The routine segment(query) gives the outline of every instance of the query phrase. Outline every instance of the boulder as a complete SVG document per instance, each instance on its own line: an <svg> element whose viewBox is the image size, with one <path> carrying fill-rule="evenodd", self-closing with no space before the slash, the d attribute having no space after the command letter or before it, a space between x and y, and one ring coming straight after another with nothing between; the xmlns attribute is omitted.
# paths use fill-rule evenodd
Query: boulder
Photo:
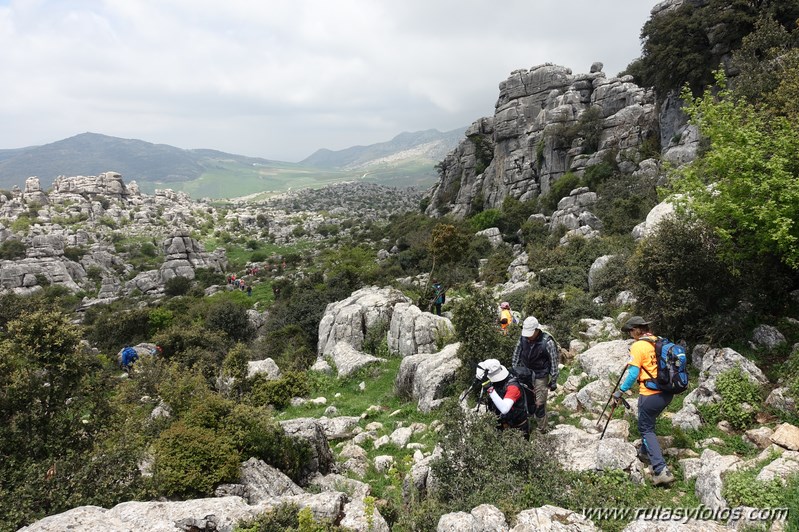
<svg viewBox="0 0 799 532"><path fill-rule="evenodd" d="M301 442L310 444L310 454L301 472L302 480L301 484L306 485L309 479L316 473L326 474L334 470L335 459L325 436L324 429L317 420L310 418L299 418L291 420L280 421L280 425L286 435Z"/></svg>
<svg viewBox="0 0 799 532"><path fill-rule="evenodd" d="M594 531L599 530L592 521L582 514L566 509L549 505L542 507L523 511L518 514L516 518L516 526L511 530L521 532L529 530L546 532L567 531Z"/></svg>
<svg viewBox="0 0 799 532"><path fill-rule="evenodd" d="M782 455L763 467L756 477L756 480L766 482L776 479L784 485L787 484L789 477L799 474L799 452L793 451L786 451Z"/></svg>
<svg viewBox="0 0 799 532"><path fill-rule="evenodd" d="M787 387L778 387L771 391L766 400L765 404L781 412L791 414L796 414L797 412L796 400L790 396L790 393Z"/></svg>
<svg viewBox="0 0 799 532"><path fill-rule="evenodd" d="M788 423L783 423L778 426L770 437L772 442L782 447L792 451L799 451L799 427L797 427Z"/></svg>
<svg viewBox="0 0 799 532"><path fill-rule="evenodd" d="M266 358L266 359L254 361L248 361L247 366L247 378L251 378L257 375L263 375L268 380L274 380L280 378L281 372L274 360L270 358Z"/></svg>
<svg viewBox="0 0 799 532"><path fill-rule="evenodd" d="M413 355L405 357L401 362L394 386L396 395L417 401L419 410L423 412L428 412L438 407L445 398L444 393L446 387L454 381L462 362L457 355L460 343L448 345L438 353Z"/></svg>
<svg viewBox="0 0 799 532"><path fill-rule="evenodd" d="M474 236L485 236L493 248L496 248L502 244L503 240L502 235L499 229L494 227L479 231Z"/></svg>
<svg viewBox="0 0 799 532"><path fill-rule="evenodd" d="M625 368L629 360L629 354L630 340L612 340L614 341L602 342L579 354L576 358L577 362L591 378L601 378L606 379L613 374L618 377Z"/></svg>
<svg viewBox="0 0 799 532"><path fill-rule="evenodd" d="M255 504L269 499L286 495L300 495L305 492L287 476L277 469L267 464L262 460L252 457L241 464L240 481L245 487L246 498L250 504Z"/></svg>
<svg viewBox="0 0 799 532"><path fill-rule="evenodd" d="M423 353L433 353L437 351L437 344L442 340L454 334L454 327L448 318L440 316L427 312L423 312L416 306L410 303L397 303L393 309L388 336L388 346L392 353L399 353L402 357Z"/></svg>
<svg viewBox="0 0 799 532"><path fill-rule="evenodd" d="M337 375L341 378L348 377L363 367L375 363L385 362L386 359L381 358L370 355L357 350L350 344L342 341L335 344L329 351L328 356L332 361L337 371Z"/></svg>
<svg viewBox="0 0 799 532"><path fill-rule="evenodd" d="M695 491L696 495L700 502L709 508L716 510L722 509L728 507L727 501L723 498L722 493L723 484L722 477L723 473L731 470L735 470L741 463L740 458L732 455L724 456L710 449L705 449L700 456L701 466L696 478Z"/></svg>
<svg viewBox="0 0 799 532"><path fill-rule="evenodd" d="M363 343L367 330L382 323L388 324L391 320L395 305L400 302L410 303L409 299L398 290L391 288L366 287L355 292L348 298L328 305L320 322L318 336L318 351L320 355L328 355L339 342L345 342L358 351L363 347Z"/></svg>
<svg viewBox="0 0 799 532"><path fill-rule="evenodd" d="M458 512L442 515L438 521L437 532L447 531L458 532L466 530L501 532L505 532L509 530L508 524L504 515L499 509L492 505L486 504L482 504L472 509L469 513L465 512Z"/></svg>
<svg viewBox="0 0 799 532"><path fill-rule="evenodd" d="M786 343L786 338L776 327L761 324L755 328L752 334L752 343L757 347L769 349L773 349Z"/></svg>

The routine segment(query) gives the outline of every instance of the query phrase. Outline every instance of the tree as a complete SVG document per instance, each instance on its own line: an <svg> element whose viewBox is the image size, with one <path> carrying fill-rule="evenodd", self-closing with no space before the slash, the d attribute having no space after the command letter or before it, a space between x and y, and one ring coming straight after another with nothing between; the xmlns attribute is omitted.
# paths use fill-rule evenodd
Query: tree
<svg viewBox="0 0 799 532"><path fill-rule="evenodd" d="M715 96L709 92L693 100L686 91L682 95L689 104L686 109L691 121L699 127L701 135L709 141L709 149L691 164L677 171L676 191L684 193L691 210L713 227L722 240L724 255L736 261L770 253L774 254L793 270L799 268L799 158L799 128L783 117L770 117L745 101L737 101L729 94L723 74L718 74L717 83L722 90Z"/></svg>

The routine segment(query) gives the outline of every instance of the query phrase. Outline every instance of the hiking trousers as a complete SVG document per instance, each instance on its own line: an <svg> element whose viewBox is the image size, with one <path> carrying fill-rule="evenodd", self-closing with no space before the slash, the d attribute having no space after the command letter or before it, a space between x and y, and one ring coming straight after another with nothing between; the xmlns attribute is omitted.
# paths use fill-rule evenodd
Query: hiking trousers
<svg viewBox="0 0 799 532"><path fill-rule="evenodd" d="M642 438L642 446L646 451L650 459L652 469L654 474L659 474L666 465L661 448L655 433L655 424L657 418L670 403L673 398L673 394L661 392L650 395L639 395L638 402L638 428Z"/></svg>

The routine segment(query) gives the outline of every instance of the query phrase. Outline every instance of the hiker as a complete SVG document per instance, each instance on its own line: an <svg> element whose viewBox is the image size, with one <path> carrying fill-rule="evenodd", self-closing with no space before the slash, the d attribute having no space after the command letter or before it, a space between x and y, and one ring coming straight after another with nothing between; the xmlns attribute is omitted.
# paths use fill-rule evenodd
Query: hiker
<svg viewBox="0 0 799 532"><path fill-rule="evenodd" d="M246 291L248 297L251 297L252 295L252 286L250 285L248 285Z"/></svg>
<svg viewBox="0 0 799 532"><path fill-rule="evenodd" d="M499 321L503 334L507 335L508 331L508 327L512 324L517 322L511 311L509 302L502 302L500 305L500 321Z"/></svg>
<svg viewBox="0 0 799 532"><path fill-rule="evenodd" d="M528 439L530 433L526 402L520 383L497 359L488 359L477 364L476 377L482 381L484 389L492 401L487 405L491 411L498 416L498 429L503 430L510 428L520 430Z"/></svg>
<svg viewBox="0 0 799 532"><path fill-rule="evenodd" d="M674 398L672 393L647 388L643 383L648 379L657 377L657 362L654 342L658 339L651 331L650 322L639 316L633 316L622 326L622 331L630 334L634 341L630 348L630 360L626 366L627 376L613 395L614 401L618 403L621 399L622 393L627 392L635 382L639 382L638 415L638 429L642 438L642 444L638 451L639 460L651 463L654 486L667 485L674 482L675 478L666 465L655 431L656 420Z"/></svg>
<svg viewBox="0 0 799 532"><path fill-rule="evenodd" d="M131 367L134 362L138 359L138 353L133 347L129 346L125 346L121 352L120 357L120 363L121 367L126 373L130 373Z"/></svg>
<svg viewBox="0 0 799 532"><path fill-rule="evenodd" d="M435 309L435 313L441 317L441 308L445 301L445 291L441 283L436 280L433 280L434 297L433 302Z"/></svg>
<svg viewBox="0 0 799 532"><path fill-rule="evenodd" d="M523 322L521 334L512 357L512 365L514 372L519 378L521 382L532 387L535 395L534 402L535 406L534 415L540 432L546 432L547 428L546 402L548 397L548 391L556 391L559 368L559 355L557 345L551 335L540 330L538 320L533 316L528 316Z"/></svg>

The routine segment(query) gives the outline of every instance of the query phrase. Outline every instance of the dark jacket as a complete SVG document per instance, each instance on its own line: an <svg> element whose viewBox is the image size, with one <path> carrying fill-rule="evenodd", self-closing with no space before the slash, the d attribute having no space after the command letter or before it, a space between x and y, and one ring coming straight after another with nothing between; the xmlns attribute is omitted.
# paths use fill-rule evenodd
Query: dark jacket
<svg viewBox="0 0 799 532"><path fill-rule="evenodd" d="M517 344L512 357L512 365L514 369L519 367L528 369L534 374L535 378L540 379L550 375L550 379L557 379L559 371L559 355L556 343L550 334L541 331L535 341L529 341L527 337L521 336Z"/></svg>

